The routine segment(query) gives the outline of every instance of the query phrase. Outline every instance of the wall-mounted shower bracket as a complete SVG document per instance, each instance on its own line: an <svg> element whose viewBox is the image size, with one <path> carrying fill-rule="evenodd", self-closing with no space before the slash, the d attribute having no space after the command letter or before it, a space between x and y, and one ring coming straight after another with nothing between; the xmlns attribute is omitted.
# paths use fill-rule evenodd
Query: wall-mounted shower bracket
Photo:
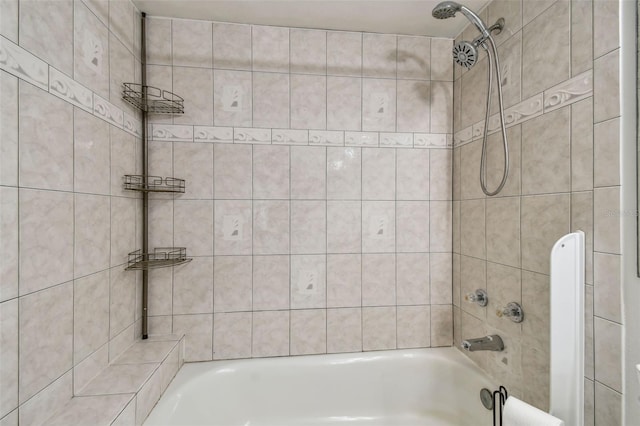
<svg viewBox="0 0 640 426"><path fill-rule="evenodd" d="M502 309L498 309L495 314L499 317L507 317L512 321L516 323L521 323L524 319L524 313L521 306L515 302L510 302Z"/></svg>
<svg viewBox="0 0 640 426"><path fill-rule="evenodd" d="M486 291L482 289L477 289L473 292L469 293L465 295L465 300L471 303L476 303L482 307L486 307L488 303L488 295Z"/></svg>

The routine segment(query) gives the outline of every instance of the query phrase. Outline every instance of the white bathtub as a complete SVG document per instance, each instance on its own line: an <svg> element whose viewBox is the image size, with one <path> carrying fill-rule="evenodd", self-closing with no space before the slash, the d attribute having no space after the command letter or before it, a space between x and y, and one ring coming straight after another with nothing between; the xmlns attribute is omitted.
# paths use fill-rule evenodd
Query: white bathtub
<svg viewBox="0 0 640 426"><path fill-rule="evenodd" d="M494 389L493 383L466 358L454 348L425 349L229 361L185 364L151 413L144 425L202 425L289 426L342 424L403 426L424 425L492 425L491 413L482 406L479 399L480 388Z"/></svg>

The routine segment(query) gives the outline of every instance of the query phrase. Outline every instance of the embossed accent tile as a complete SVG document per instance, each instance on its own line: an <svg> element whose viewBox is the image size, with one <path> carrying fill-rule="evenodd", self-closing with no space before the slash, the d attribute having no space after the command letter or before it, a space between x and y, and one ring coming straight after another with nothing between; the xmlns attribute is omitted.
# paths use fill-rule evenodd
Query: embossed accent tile
<svg viewBox="0 0 640 426"><path fill-rule="evenodd" d="M548 90L544 91L544 112L546 113L589 97L593 94L593 73L591 69Z"/></svg>
<svg viewBox="0 0 640 426"><path fill-rule="evenodd" d="M92 91L83 86L53 67L49 67L49 92L54 95L88 112L92 112L93 108L93 100Z"/></svg>
<svg viewBox="0 0 640 426"><path fill-rule="evenodd" d="M122 110L101 97L94 93L93 110L93 114L98 117L122 129L124 118Z"/></svg>
<svg viewBox="0 0 640 426"><path fill-rule="evenodd" d="M271 129L249 128L234 128L234 143L259 144L271 144Z"/></svg>
<svg viewBox="0 0 640 426"><path fill-rule="evenodd" d="M414 148L428 148L435 147L440 148L449 147L448 136L450 135L444 134L415 133L413 140Z"/></svg>
<svg viewBox="0 0 640 426"><path fill-rule="evenodd" d="M413 146L413 133L380 133L380 147L410 148L414 147Z"/></svg>
<svg viewBox="0 0 640 426"><path fill-rule="evenodd" d="M123 129L127 132L136 137L141 138L142 136L142 123L134 117L124 111L124 118Z"/></svg>
<svg viewBox="0 0 640 426"><path fill-rule="evenodd" d="M183 125L173 125L153 124L151 138L156 141L169 141L188 142L193 141L193 126Z"/></svg>
<svg viewBox="0 0 640 426"><path fill-rule="evenodd" d="M379 136L377 132L345 132L345 145L348 146L373 147L378 147L379 143Z"/></svg>
<svg viewBox="0 0 640 426"><path fill-rule="evenodd" d="M194 142L224 143L233 143L233 127L221 127L199 126L194 126L193 134Z"/></svg>
<svg viewBox="0 0 640 426"><path fill-rule="evenodd" d="M4 37L0 36L0 69L14 75L19 78L46 90L48 89L48 64Z"/></svg>
<svg viewBox="0 0 640 426"><path fill-rule="evenodd" d="M272 129L272 144L295 145L309 145L309 132L306 130L278 129Z"/></svg>
<svg viewBox="0 0 640 426"><path fill-rule="evenodd" d="M309 145L337 146L344 146L344 132L338 131L325 131L309 130Z"/></svg>

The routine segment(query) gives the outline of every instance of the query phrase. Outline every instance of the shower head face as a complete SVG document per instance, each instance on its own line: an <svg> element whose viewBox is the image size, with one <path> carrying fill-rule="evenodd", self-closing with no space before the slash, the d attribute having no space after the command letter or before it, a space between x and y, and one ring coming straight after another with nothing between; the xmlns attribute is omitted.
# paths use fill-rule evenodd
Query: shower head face
<svg viewBox="0 0 640 426"><path fill-rule="evenodd" d="M461 10L461 6L457 3L450 1L445 1L438 4L432 11L432 16L437 19L446 19L454 17L457 12Z"/></svg>
<svg viewBox="0 0 640 426"><path fill-rule="evenodd" d="M468 69L474 66L478 58L478 53L477 48L472 42L462 41L454 45L453 52L453 57L455 62L460 65Z"/></svg>

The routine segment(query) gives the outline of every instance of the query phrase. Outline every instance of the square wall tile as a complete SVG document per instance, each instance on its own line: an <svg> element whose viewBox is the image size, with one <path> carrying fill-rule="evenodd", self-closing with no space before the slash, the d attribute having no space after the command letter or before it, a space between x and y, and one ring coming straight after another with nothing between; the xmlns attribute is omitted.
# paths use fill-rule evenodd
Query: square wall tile
<svg viewBox="0 0 640 426"><path fill-rule="evenodd" d="M398 252L428 252L430 248L429 231L430 218L429 213L430 203L423 201L400 201L396 203L396 246Z"/></svg>
<svg viewBox="0 0 640 426"><path fill-rule="evenodd" d="M362 351L362 312L361 308L344 308L340 309L327 309L327 353L353 352L358 352Z"/></svg>
<svg viewBox="0 0 640 426"><path fill-rule="evenodd" d="M252 31L253 71L260 71L283 72L289 72L289 60L290 48L289 44L290 32L288 28L281 27L263 26L253 25Z"/></svg>
<svg viewBox="0 0 640 426"><path fill-rule="evenodd" d="M19 420L16 417L16 426L18 421L21 424L42 424L46 422L52 413L54 413L59 407L64 406L70 401L73 395L73 375L72 371L68 371L64 374L22 405L19 410L13 412L19 412Z"/></svg>
<svg viewBox="0 0 640 426"><path fill-rule="evenodd" d="M293 146L291 149L291 167L290 171L291 175L291 199L313 199L317 200L326 198L326 176L327 172L326 165L326 155L327 149L324 147L305 147Z"/></svg>
<svg viewBox="0 0 640 426"><path fill-rule="evenodd" d="M362 306L387 306L396 304L396 263L395 254L367 254L362 256Z"/></svg>
<svg viewBox="0 0 640 426"><path fill-rule="evenodd" d="M326 113L327 119L326 128L329 130L352 130L359 131L362 127L362 79L350 77L337 77L327 76L327 106Z"/></svg>
<svg viewBox="0 0 640 426"><path fill-rule="evenodd" d="M620 323L622 323L621 266L621 256L602 253L594 253L594 313L599 317Z"/></svg>
<svg viewBox="0 0 640 426"><path fill-rule="evenodd" d="M199 314L210 313L214 311L213 301L214 299L214 257L197 257L187 264L180 265L173 268L173 302L172 304L173 314Z"/></svg>
<svg viewBox="0 0 640 426"><path fill-rule="evenodd" d="M15 43L18 43L18 30L19 0L9 0L4 2L2 19L0 21L0 34ZM17 412L15 418L17 425Z"/></svg>
<svg viewBox="0 0 640 426"><path fill-rule="evenodd" d="M363 253L392 252L396 251L396 221L395 202L391 201L367 201L362 203L362 240L362 249Z"/></svg>
<svg viewBox="0 0 640 426"><path fill-rule="evenodd" d="M571 191L571 110L568 106L525 122L522 126L522 194L534 194L564 192Z"/></svg>
<svg viewBox="0 0 640 426"><path fill-rule="evenodd" d="M430 129L431 133L453 133L453 82L432 82L431 85L430 113L431 117L430 122ZM426 94L423 88L422 94ZM401 129L399 120L399 130ZM418 90L417 86L414 90ZM401 112L399 107L399 114Z"/></svg>
<svg viewBox="0 0 640 426"><path fill-rule="evenodd" d="M327 149L327 200L359 200L361 196L362 149L349 147L347 148L335 148L331 147Z"/></svg>
<svg viewBox="0 0 640 426"><path fill-rule="evenodd" d="M289 199L290 165L290 148L286 146L253 146L253 197L259 199Z"/></svg>
<svg viewBox="0 0 640 426"><path fill-rule="evenodd" d="M109 124L79 109L74 109L74 127L73 131L74 141L73 151L74 163L74 191L106 195L110 195L110 151Z"/></svg>
<svg viewBox="0 0 640 426"><path fill-rule="evenodd" d="M11 411L18 407L18 376L19 372L18 367L19 354L18 345L19 338L18 299L14 299L0 304L0 363L2 366L0 369L0 416L4 416Z"/></svg>
<svg viewBox="0 0 640 426"><path fill-rule="evenodd" d="M299 29L290 29L290 50L291 72L310 74L326 74L327 52L327 31Z"/></svg>
<svg viewBox="0 0 640 426"><path fill-rule="evenodd" d="M362 154L362 198L366 200L394 200L396 195L396 153L394 149L380 148L375 148L371 149L365 149Z"/></svg>
<svg viewBox="0 0 640 426"><path fill-rule="evenodd" d="M620 204L620 187L609 187L607 188L596 188L594 191L594 251L616 254L621 254L620 229L621 223Z"/></svg>
<svg viewBox="0 0 640 426"><path fill-rule="evenodd" d="M264 128L288 128L290 121L290 89L289 74L283 74L267 73L253 72L253 126Z"/></svg>
<svg viewBox="0 0 640 426"><path fill-rule="evenodd" d="M110 197L76 194L74 206L75 213L74 234L74 276L79 277L107 269L110 263Z"/></svg>
<svg viewBox="0 0 640 426"><path fill-rule="evenodd" d="M214 312L252 311L252 256L216 256L214 270Z"/></svg>
<svg viewBox="0 0 640 426"><path fill-rule="evenodd" d="M217 126L234 126L251 127L252 123L252 73L243 71L214 70L214 124Z"/></svg>
<svg viewBox="0 0 640 426"><path fill-rule="evenodd" d="M398 36L397 41L397 78L402 79L419 79L426 80L430 79L431 57L430 51L432 39L428 37Z"/></svg>
<svg viewBox="0 0 640 426"><path fill-rule="evenodd" d="M31 1L22 1L19 8L19 34L20 46L27 50L68 75L73 75L73 25L74 13L73 2L69 0L52 2Z"/></svg>
<svg viewBox="0 0 640 426"><path fill-rule="evenodd" d="M595 413L595 426L612 424L615 425L622 424L623 402L623 398L621 394L595 381L595 399L594 404L596 408Z"/></svg>
<svg viewBox="0 0 640 426"><path fill-rule="evenodd" d="M131 135L110 125L111 157L111 195L128 197L132 197L132 193L123 189L123 176L137 170L136 161L136 149L135 138ZM149 143L149 156L150 172L156 173L154 166L156 161L154 149L157 145ZM171 166L171 162L166 160L171 159L167 154L171 155L171 149L165 149L162 152L160 164ZM173 173L169 173L164 176L171 176ZM170 144L162 144L170 146Z"/></svg>
<svg viewBox="0 0 640 426"><path fill-rule="evenodd" d="M326 242L327 238L326 227L326 201L291 201L291 254L307 254L326 253Z"/></svg>
<svg viewBox="0 0 640 426"><path fill-rule="evenodd" d="M240 313L224 313L214 314L213 343L214 352L213 359L228 359L251 358L252 322L252 312L242 312Z"/></svg>
<svg viewBox="0 0 640 426"><path fill-rule="evenodd" d="M172 38L173 66L183 66L209 68L213 67L212 50L212 22L192 20L171 19L172 31Z"/></svg>
<svg viewBox="0 0 640 426"><path fill-rule="evenodd" d="M19 278L19 237L18 188L0 187L0 255L3 260L0 263L0 301L7 300L18 296Z"/></svg>
<svg viewBox="0 0 640 426"><path fill-rule="evenodd" d="M623 377L621 352L622 354L623 331L621 325L595 317L594 320L595 376L595 380L619 392L622 392L622 383Z"/></svg>
<svg viewBox="0 0 640 426"><path fill-rule="evenodd" d="M327 201L327 253L357 253L361 251L362 237L361 239L362 227L362 203L359 201Z"/></svg>
<svg viewBox="0 0 640 426"><path fill-rule="evenodd" d="M316 308L322 308L326 307L326 255L295 255L291 257L291 309Z"/></svg>
<svg viewBox="0 0 640 426"><path fill-rule="evenodd" d="M189 255L200 256L209 256L213 255L213 235L212 231L214 227L214 204L213 200L176 200L174 203L174 244L179 247L188 247Z"/></svg>
<svg viewBox="0 0 640 426"><path fill-rule="evenodd" d="M452 49L452 41L448 39L431 38L431 56L430 60L431 80L442 81L453 81L453 62L450 53Z"/></svg>
<svg viewBox="0 0 640 426"><path fill-rule="evenodd" d="M453 185L453 177L451 171L454 170L453 159L453 154L452 150L446 149L429 150L430 156L430 163L429 170L430 174L429 181L429 195L431 200L449 200L453 199L452 189Z"/></svg>
<svg viewBox="0 0 640 426"><path fill-rule="evenodd" d="M364 33L362 46L363 52L363 76L368 77L379 77L396 78L397 41L397 37L394 35Z"/></svg>
<svg viewBox="0 0 640 426"><path fill-rule="evenodd" d="M171 27L173 21L169 19L148 17L146 21L146 60L148 64L161 65L172 65L172 55L170 39L171 41Z"/></svg>
<svg viewBox="0 0 640 426"><path fill-rule="evenodd" d="M290 222L290 201L268 200L257 200L253 202L253 254L267 255L272 254L288 254L289 250L290 234L289 230Z"/></svg>
<svg viewBox="0 0 640 426"><path fill-rule="evenodd" d="M597 58L619 47L620 46L619 33L619 22L620 4L617 2L601 1L593 1L593 51L594 57Z"/></svg>
<svg viewBox="0 0 640 426"><path fill-rule="evenodd" d="M522 268L528 270L546 274L550 274L550 252L557 239L570 231L570 195L565 193L560 195L548 195L532 197L523 197L521 203L521 234Z"/></svg>
<svg viewBox="0 0 640 426"><path fill-rule="evenodd" d="M134 56L131 52L115 34L110 33L109 40L109 83L110 91L109 100L118 107L133 112L134 110L129 104L122 99L122 83L135 81L135 60Z"/></svg>
<svg viewBox="0 0 640 426"><path fill-rule="evenodd" d="M110 283L109 292L109 336L114 337L134 322L137 304L136 295L136 276L129 271L125 271L120 267L110 269L109 279ZM154 282L152 281L152 293L155 289Z"/></svg>
<svg viewBox="0 0 640 426"><path fill-rule="evenodd" d="M460 273L460 287L461 297L460 306L463 311L472 315L479 320L485 320L487 313L486 309L465 299L467 295L474 292L478 289L482 289L486 291L487 287L486 278L487 263L483 260L463 255L461 256Z"/></svg>
<svg viewBox="0 0 640 426"><path fill-rule="evenodd" d="M108 29L88 7L82 2L74 2L74 32L73 36L75 40L73 54L74 71L73 76L76 81L105 98L109 98L109 63L108 52L109 34Z"/></svg>
<svg viewBox="0 0 640 426"><path fill-rule="evenodd" d="M392 132L396 131L396 81L389 79L372 79L368 78L363 80L363 85L362 130L367 131L385 131Z"/></svg>
<svg viewBox="0 0 640 426"><path fill-rule="evenodd" d="M214 238L216 255L250 255L252 251L252 201L248 200L239 200L235 201L227 200L215 200L215 229Z"/></svg>
<svg viewBox="0 0 640 426"><path fill-rule="evenodd" d="M66 102L25 82L20 82L19 87L19 160L19 173L20 185L25 187L69 191L73 190L73 106ZM29 8L33 2L27 2Z"/></svg>
<svg viewBox="0 0 640 426"><path fill-rule="evenodd" d="M430 250L433 252L450 252L452 249L452 203L449 201L432 201L429 203L430 225L429 235L430 243Z"/></svg>
<svg viewBox="0 0 640 426"><path fill-rule="evenodd" d="M490 295L487 307L487 324L500 330L506 331L510 337L520 338L522 325L511 321L506 318L501 318L493 314L499 310L503 310L506 305L511 302L516 302L522 304L522 293L521 272L519 269L502 265L497 263L487 262L487 293Z"/></svg>
<svg viewBox="0 0 640 426"><path fill-rule="evenodd" d="M73 300L74 307L73 311L74 327L73 339L74 355L74 364L78 363L108 342L109 338L110 305L109 301L110 293L110 286L109 271L107 270L74 281Z"/></svg>
<svg viewBox="0 0 640 426"><path fill-rule="evenodd" d="M619 62L619 48L599 58L594 61L594 122L596 123L620 116L620 101Z"/></svg>
<svg viewBox="0 0 640 426"><path fill-rule="evenodd" d="M535 344L539 350L549 354L550 339L550 276L527 271L522 271L522 306L523 310L527 315L530 321L522 323L522 338L532 344Z"/></svg>
<svg viewBox="0 0 640 426"><path fill-rule="evenodd" d="M214 93L213 76L213 71L210 69L183 67L173 66L173 91L185 99L185 113L174 117L174 124L184 124L213 125L213 106L212 93Z"/></svg>
<svg viewBox="0 0 640 426"><path fill-rule="evenodd" d="M431 347L450 346L453 341L453 313L451 305L431 305Z"/></svg>
<svg viewBox="0 0 640 426"><path fill-rule="evenodd" d="M291 355L323 354L327 352L327 311L324 309L316 309L312 310L297 310L291 311L291 335L290 339Z"/></svg>
<svg viewBox="0 0 640 426"><path fill-rule="evenodd" d="M245 25L217 22L213 22L213 66L217 69L251 70L252 63L251 38L251 25Z"/></svg>
<svg viewBox="0 0 640 426"><path fill-rule="evenodd" d="M431 108L435 106L431 98L431 82L411 80L397 80L397 131L402 132L430 132L430 122ZM444 108L444 115L439 113L437 118L443 120L445 123L453 118L450 114L447 121L447 104L439 106L438 112ZM446 101L442 95L437 98L439 103Z"/></svg>
<svg viewBox="0 0 640 426"><path fill-rule="evenodd" d="M19 193L19 200L20 252L19 256L20 266L19 276L20 280L20 294L25 294L73 279L74 260L74 207L73 194L60 192L21 189Z"/></svg>
<svg viewBox="0 0 640 426"><path fill-rule="evenodd" d="M420 305L429 304L430 295L429 276L429 254L425 253L403 253L397 254L396 261L397 265L396 280L397 297L396 302L397 305Z"/></svg>
<svg viewBox="0 0 640 426"><path fill-rule="evenodd" d="M19 364L20 368L19 381L19 402L23 403L38 392L43 389L72 367L73 355L73 283L68 283L31 294L20 299L19 304L20 331L19 338Z"/></svg>
<svg viewBox="0 0 640 426"><path fill-rule="evenodd" d="M215 199L252 199L252 145L214 144L214 173Z"/></svg>
<svg viewBox="0 0 640 426"><path fill-rule="evenodd" d="M430 346L430 306L401 306L397 308L397 348L422 348Z"/></svg>
<svg viewBox="0 0 640 426"><path fill-rule="evenodd" d="M354 76L358 77L362 75L362 33L350 32L327 31L327 74L332 75Z"/></svg>
<svg viewBox="0 0 640 426"><path fill-rule="evenodd" d="M398 149L396 152L396 198L399 200L412 200L416 201L429 199L429 175L430 153L434 150L404 150Z"/></svg>
<svg viewBox="0 0 640 426"><path fill-rule="evenodd" d="M441 304L452 304L452 266L453 259L451 253L432 253L429 255L430 259L430 302L432 305Z"/></svg>
<svg viewBox="0 0 640 426"><path fill-rule="evenodd" d="M615 186L620 184L621 167L620 162L620 120L616 118L611 120L599 123L594 126L593 132L594 186L598 187L609 186Z"/></svg>
<svg viewBox="0 0 640 426"><path fill-rule="evenodd" d="M175 176L179 176L189 183L185 189L185 194L180 197L183 199L213 199L214 193L214 176L213 172L214 160L214 147L212 144L176 143L173 150L173 171Z"/></svg>
<svg viewBox="0 0 640 426"><path fill-rule="evenodd" d="M353 307L362 305L362 256L358 254L345 254L341 255L327 255L327 307Z"/></svg>
<svg viewBox="0 0 640 426"><path fill-rule="evenodd" d="M516 197L508 197L504 198L491 198L486 201L486 228L487 260L516 267L520 267L520 237L521 233L520 214L520 199Z"/></svg>
<svg viewBox="0 0 640 426"><path fill-rule="evenodd" d="M253 312L252 335L252 357L289 356L289 343L290 315L290 311L266 311L264 312Z"/></svg>
<svg viewBox="0 0 640 426"><path fill-rule="evenodd" d="M371 307L362 309L363 351L396 349L396 307Z"/></svg>
<svg viewBox="0 0 640 426"><path fill-rule="evenodd" d="M0 185L18 186L18 172L19 168L18 159L18 152L19 148L18 143L19 129L18 116L19 118L18 95L19 79L16 77L6 72L0 72L0 90L2 94L3 101L0 105L0 125L3 129L0 143Z"/></svg>
<svg viewBox="0 0 640 426"><path fill-rule="evenodd" d="M571 4L572 26L571 46L572 58L572 74L575 76L593 67L593 4L590 0L586 2L575 2Z"/></svg>
<svg viewBox="0 0 640 426"><path fill-rule="evenodd" d="M594 181L594 137L593 114L593 97L575 103L571 107L571 158L572 180L572 191L585 190L592 190Z"/></svg>
<svg viewBox="0 0 640 426"><path fill-rule="evenodd" d="M168 315L172 315L173 297L173 272L172 268L158 268L149 271L149 301L148 312L150 316ZM125 279L128 275L124 275L121 279ZM133 283L128 283L135 285L135 278ZM117 275L123 275L121 272ZM128 276L131 277L130 273Z"/></svg>
<svg viewBox="0 0 640 426"><path fill-rule="evenodd" d="M291 118L290 127L296 129L326 129L327 107L327 80L325 76L302 75L291 74Z"/></svg>
<svg viewBox="0 0 640 426"><path fill-rule="evenodd" d="M184 358L185 362L210 361L213 357L213 314L205 314L203 315L175 315L173 318L173 334L185 334L185 341ZM140 393L137 397L140 398Z"/></svg>
<svg viewBox="0 0 640 426"><path fill-rule="evenodd" d="M288 255L282 255L278 256L253 256L253 286L252 290L253 308L254 311L268 310L278 310L289 309L290 285L290 264Z"/></svg>

